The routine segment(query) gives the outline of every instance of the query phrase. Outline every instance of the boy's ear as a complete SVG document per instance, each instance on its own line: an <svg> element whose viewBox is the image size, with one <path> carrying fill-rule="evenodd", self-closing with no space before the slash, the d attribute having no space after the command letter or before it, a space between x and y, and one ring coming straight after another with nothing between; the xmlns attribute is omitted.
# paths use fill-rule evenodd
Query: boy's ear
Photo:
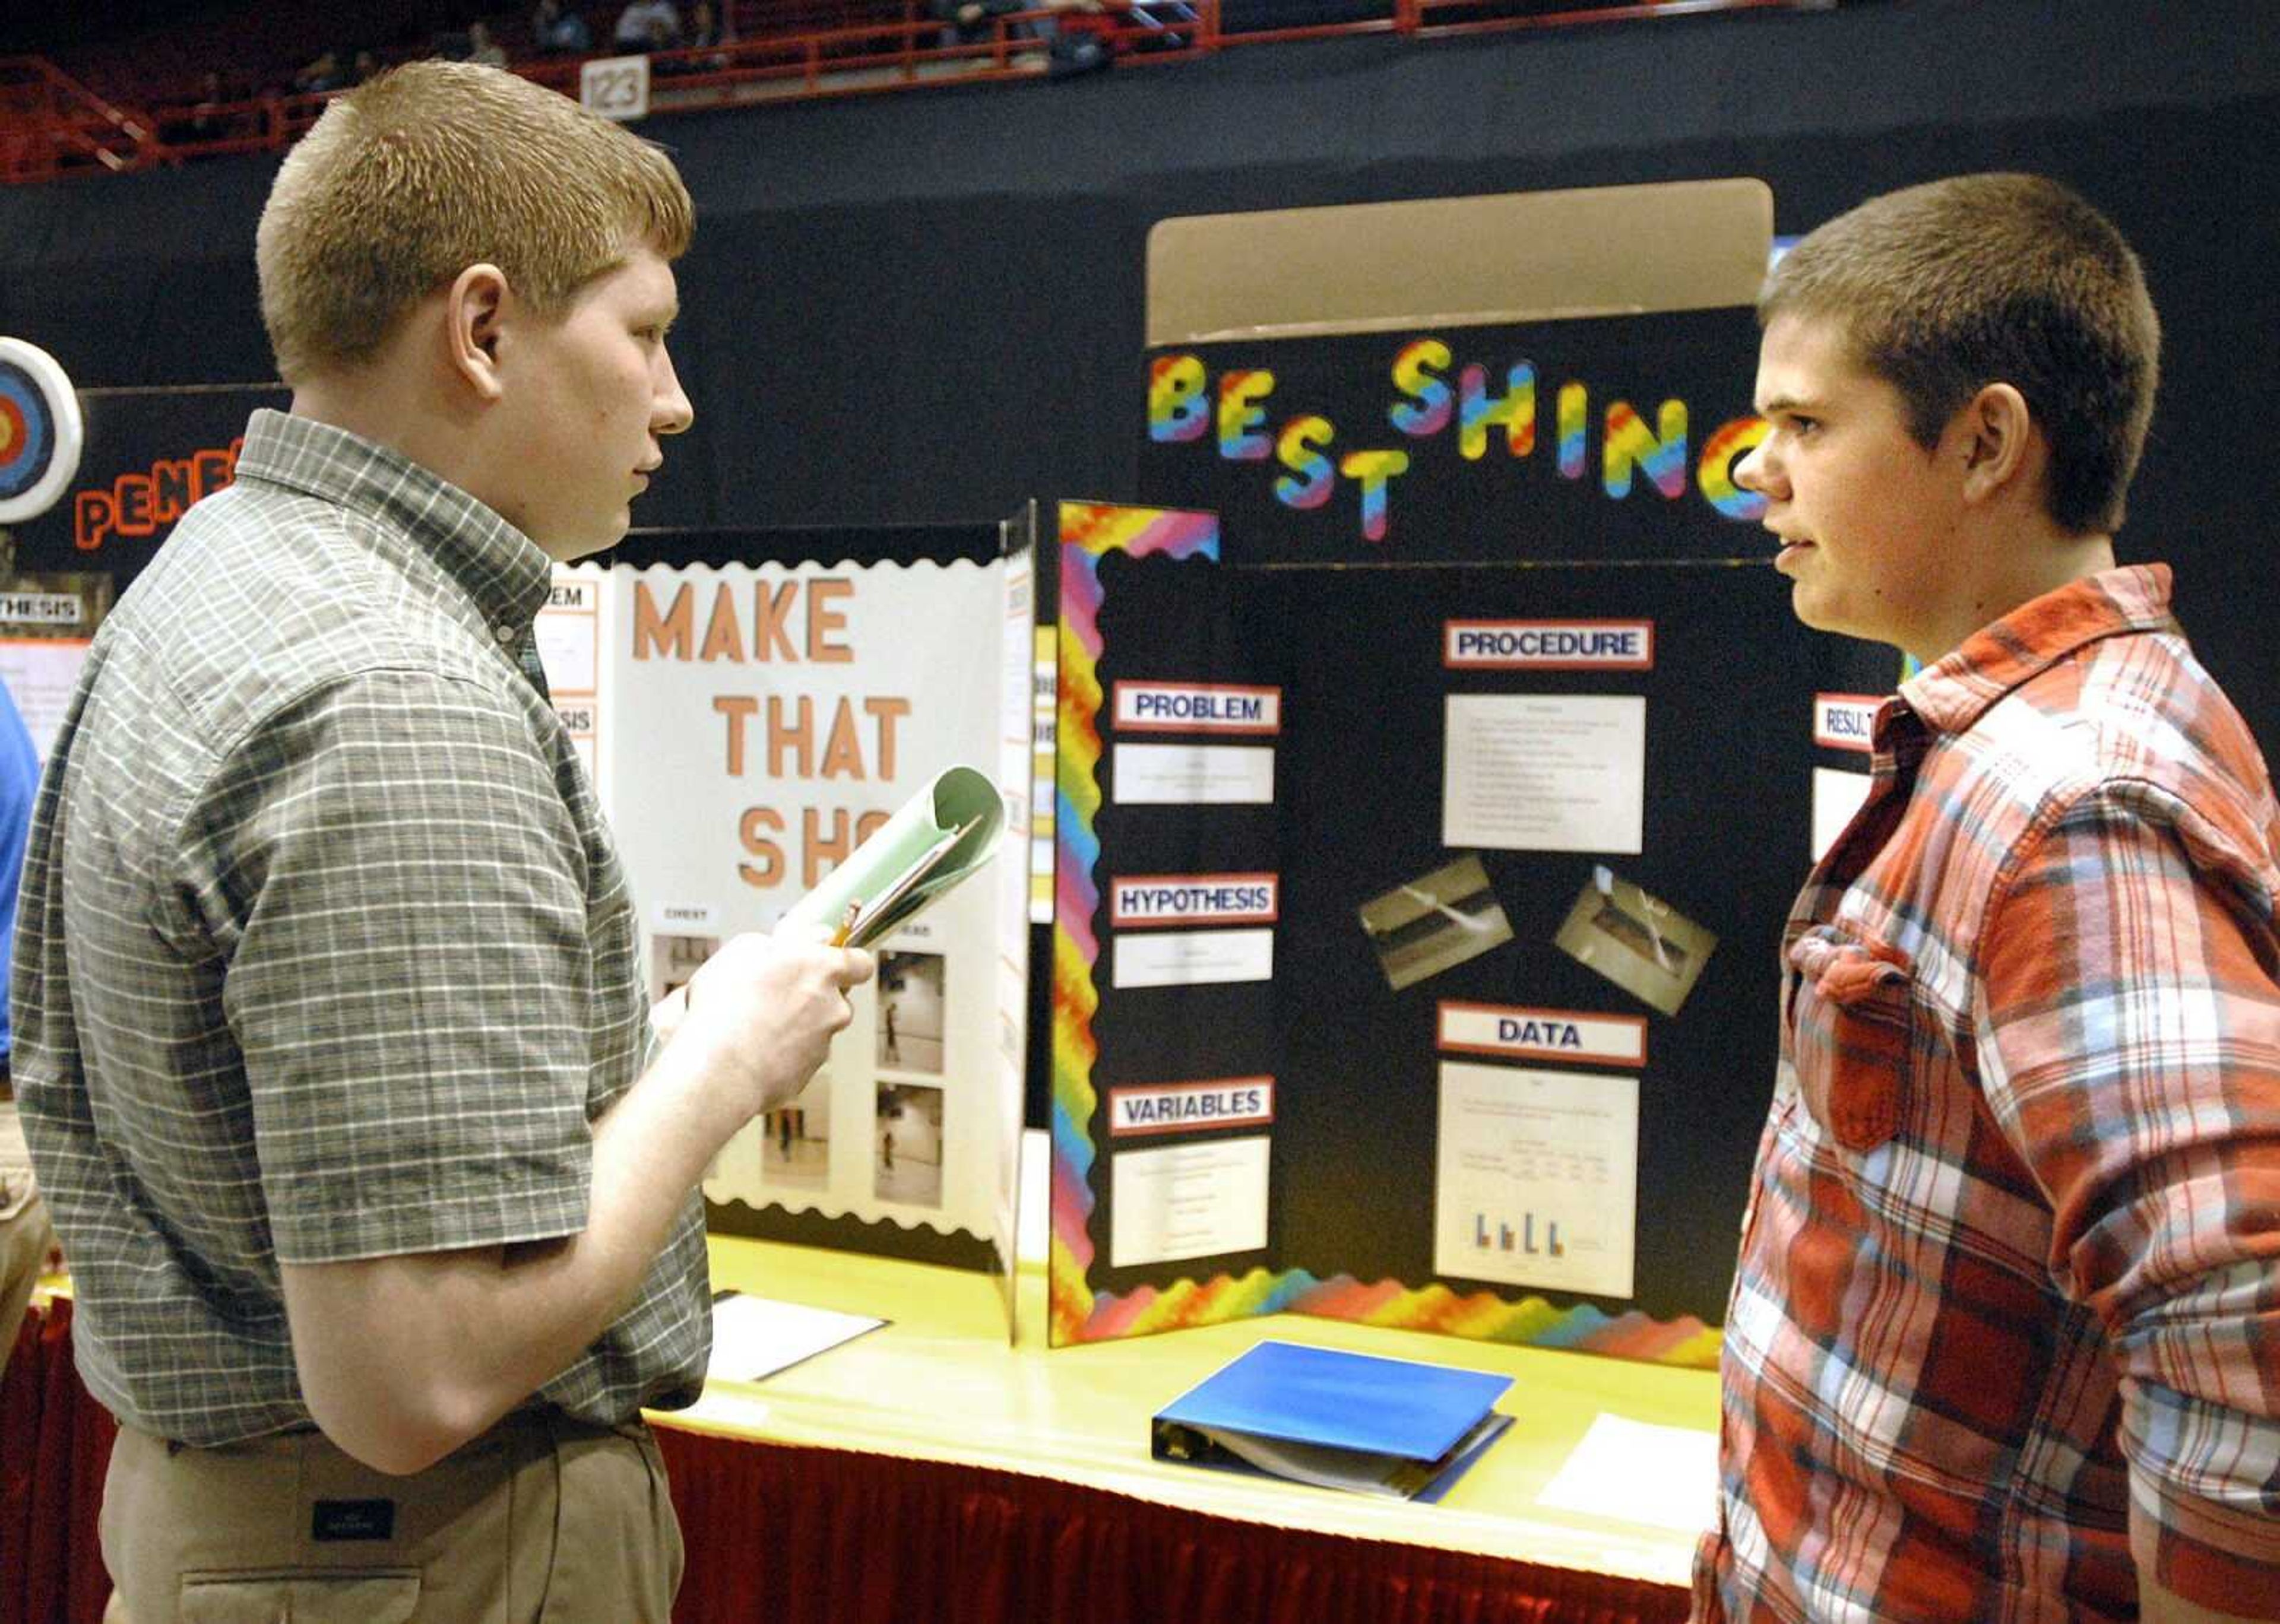
<svg viewBox="0 0 2280 1624"><path fill-rule="evenodd" d="M2014 487L2020 479L2038 477L2043 451L2038 431L2021 390L2006 381L1984 385L1962 409L1951 429L1960 440L1967 500L1985 501Z"/></svg>
<svg viewBox="0 0 2280 1624"><path fill-rule="evenodd" d="M449 364L482 401L495 401L504 393L504 381L498 364L501 329L511 295L506 277L496 266L480 262L461 271L447 289L444 335Z"/></svg>

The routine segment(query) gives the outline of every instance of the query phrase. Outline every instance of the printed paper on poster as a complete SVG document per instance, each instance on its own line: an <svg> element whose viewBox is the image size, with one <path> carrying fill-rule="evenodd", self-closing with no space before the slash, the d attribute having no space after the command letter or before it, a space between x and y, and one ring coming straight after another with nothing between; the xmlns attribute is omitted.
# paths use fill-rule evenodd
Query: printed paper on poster
<svg viewBox="0 0 2280 1624"><path fill-rule="evenodd" d="M1269 1138L1260 1135L1117 1153L1111 1158L1112 1186L1111 1266L1117 1268L1263 1250L1267 1237Z"/></svg>
<svg viewBox="0 0 2280 1624"><path fill-rule="evenodd" d="M1118 743L1113 750L1113 789L1117 804L1270 804L1274 798L1274 748L1262 746Z"/></svg>
<svg viewBox="0 0 2280 1624"><path fill-rule="evenodd" d="M1634 1289L1638 1081L1635 1076L1578 1071L1558 1072L1448 1061L1441 1063L1434 1265L1437 1276L1628 1300Z"/></svg>
<svg viewBox="0 0 2280 1624"><path fill-rule="evenodd" d="M1453 695L1446 697L1443 840L1445 846L1637 854L1642 849L1646 701L1639 696Z"/></svg>
<svg viewBox="0 0 2280 1624"><path fill-rule="evenodd" d="M0 639L0 680L4 681L41 759L44 762L68 712L69 704L91 643L79 639Z"/></svg>
<svg viewBox="0 0 2280 1624"><path fill-rule="evenodd" d="M1272 980L1274 933L1269 927L1186 932L1163 932L1117 936L1113 946L1113 985L1119 989L1259 981Z"/></svg>
<svg viewBox="0 0 2280 1624"><path fill-rule="evenodd" d="M534 635L552 695L594 695L599 687L600 581L558 574L551 584L549 600L535 620Z"/></svg>
<svg viewBox="0 0 2280 1624"><path fill-rule="evenodd" d="M1812 773L1811 857L1816 863L1836 842L1867 798L1872 781L1869 774L1815 766Z"/></svg>

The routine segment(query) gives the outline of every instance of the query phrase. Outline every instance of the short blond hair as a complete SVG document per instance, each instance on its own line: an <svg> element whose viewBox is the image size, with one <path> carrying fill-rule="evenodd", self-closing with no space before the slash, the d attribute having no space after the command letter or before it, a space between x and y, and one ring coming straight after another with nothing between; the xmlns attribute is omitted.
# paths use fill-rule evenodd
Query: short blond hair
<svg viewBox="0 0 2280 1624"><path fill-rule="evenodd" d="M544 313L562 310L583 284L620 264L630 242L644 242L669 261L685 250L693 229L693 204L671 161L660 150L552 91L499 69L470 63L425 61L397 67L335 100L281 165L258 226L256 249L261 308L281 376L287 381L373 358L411 308L474 263L497 265L516 293Z"/></svg>
<svg viewBox="0 0 2280 1624"><path fill-rule="evenodd" d="M1930 449L1954 413L1988 383L2007 382L2020 390L2051 450L2046 511L2070 535L2112 532L2124 519L2127 492L2145 443L2159 380L2160 327L2138 259L2113 223L2076 193L2043 176L1985 173L1949 178L1880 196L1822 225L1798 243L1772 271L1757 305L1761 327L1785 314L1837 322L1849 334L1858 360L1899 391L1916 441Z"/></svg>

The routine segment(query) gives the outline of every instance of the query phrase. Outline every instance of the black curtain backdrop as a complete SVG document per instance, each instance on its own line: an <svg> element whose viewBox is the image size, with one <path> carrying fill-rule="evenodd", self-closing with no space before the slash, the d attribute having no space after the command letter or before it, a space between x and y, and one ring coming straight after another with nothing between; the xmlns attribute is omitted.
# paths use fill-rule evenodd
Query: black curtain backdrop
<svg viewBox="0 0 2280 1624"><path fill-rule="evenodd" d="M675 150L700 207L697 242L681 268L686 313L676 348L699 419L640 511L644 525L732 527L975 520L1005 513L1031 495L1152 500L1139 476L1144 248L1157 219L1204 212L1734 175L1760 175L1774 188L1779 232L1795 235L1870 193L1960 170L2027 167L2073 182L2113 214L2145 256L2168 336L2166 381L2123 553L2176 560L2186 624L2273 751L2280 750L2280 663L2264 658L2262 617L2278 583L2264 523L2280 485L2259 424L2280 312L2280 9L2260 0L1857 0L1833 12L1776 12L1416 43L1384 38L1234 50L1212 61L1011 87L950 90L655 119L643 131ZM270 376L251 259L253 227L275 159L205 162L175 172L0 189L0 329L50 349L82 388L254 381Z"/></svg>

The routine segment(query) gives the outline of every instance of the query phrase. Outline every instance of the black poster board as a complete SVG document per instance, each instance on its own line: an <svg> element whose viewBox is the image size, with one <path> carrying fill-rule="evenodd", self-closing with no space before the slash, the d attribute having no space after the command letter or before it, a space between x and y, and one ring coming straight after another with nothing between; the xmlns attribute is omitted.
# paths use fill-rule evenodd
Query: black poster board
<svg viewBox="0 0 2280 1624"><path fill-rule="evenodd" d="M1832 731L1891 684L1891 658L1799 627L1735 466L1766 432L1751 406L1758 335L1747 303L1766 251L1752 199L1712 187L1695 196L1571 193L1479 201L1435 221L1472 244L1461 267L1413 275L1381 241L1404 206L1206 219L1152 250L1151 350L1136 394L1143 487L1165 510L1064 509L1060 811L1077 837L1061 843L1056 950L1054 1334L1075 1342L1283 1309L1689 1364L1714 1362L1742 1205L1775 1069L1779 933L1794 891L1865 761ZM1117 781L1128 744L1157 737L1126 695L1181 682L1216 695L1272 694L1271 794L1126 797ZM1271 881L1272 956L1189 984L1120 969L1133 926L1123 875L1257 875ZM1138 1167L1146 1150L1248 1140L1214 1189L1190 1182L1173 1194L1220 1225L1166 1223ZM1164 1120L1166 1079L1204 1079L1217 1120ZM1533 1129L1486 1153L1506 1105L1549 1128L1538 1179ZM1620 1142L1635 1183L1568 1177ZM1522 743L1564 730L1585 742L1545 748L1548 793ZM1304 275L1252 274L1266 243ZM1263 1182L1263 1223L1229 1217ZM1603 769L1623 793L1571 792ZM1594 1250L1629 1266L1578 1266Z"/></svg>
<svg viewBox="0 0 2280 1624"><path fill-rule="evenodd" d="M1092 844L1093 906L1059 927L1057 1030L1090 1043L1086 1088L1073 1087L1082 1050L1057 1043L1055 1333L1068 1342L1282 1308L1691 1363L1714 1356L1738 1220L1775 1066L1777 943L1787 905L1810 859L1814 714L1833 650L1789 615L1786 584L1760 561L1483 566L1465 561L1371 567L1242 568L1197 547L1182 557L1107 550L1093 559L1098 804L1063 852L1062 904L1082 896L1067 867ZM1534 1290L1434 1267L1441 1069L1451 1063L1636 1077L1637 1107L1635 1278L1625 1296ZM1644 703L1645 774L1637 851L1458 849L1444 842L1443 790L1451 696L1628 696ZM1146 736L1118 727L1117 687L1175 680L1213 689L1272 690L1280 700L1272 803L1167 806L1119 799L1117 747ZM1172 986L1118 986L1113 894L1121 876L1251 874L1276 881L1272 980ZM1268 1218L1261 1244L1233 1252L1119 1265L1116 1157L1257 1135L1268 1140ZM1714 939L1675 1010L1660 1010L1554 943L1598 872L1650 896ZM1463 858L1476 858L1511 937L1398 986L1361 914L1363 904ZM1450 623L1474 620L1649 627L1652 663L1645 670L1452 669L1446 662ZM1644 1063L1475 1055L1441 1041L1450 1005L1561 1012L1638 1027ZM1118 1091L1182 1080L1271 1079L1271 1120L1132 1134L1111 1108ZM1097 944L1085 987L1072 989L1072 943ZM1063 815L1082 795L1063 758Z"/></svg>
<svg viewBox="0 0 2280 1624"><path fill-rule="evenodd" d="M1264 1253L1213 1260L1234 1274L1258 1265L1367 1281L1432 1279L1437 1065L1437 1013L1447 1001L1645 1020L1645 1065L1639 1066L1637 1286L1629 1300L1598 1299L1603 1312L1716 1322L1722 1310L1749 1166L1774 1071L1775 962L1781 922L1808 860L1811 655L1776 577L1763 568L1239 572L1195 561L1112 558L1103 562L1101 683L1163 675L1280 687L1284 720L1274 766L1282 788L1267 808L1120 805L1110 751L1097 832L1113 873L1275 872L1282 891L1272 982L1099 990L1098 1086L1261 1074L1275 1076L1270 1242ZM1519 694L1637 695L1645 700L1647 765L1641 853L1479 850L1476 855L1513 935L1509 942L1395 989L1358 912L1363 903L1468 854L1443 845L1441 807L1446 697ZM1572 958L1552 941L1597 866L1639 886L1718 938L1677 1013L1667 1015ZM1655 666L1643 672L1448 672L1441 662L1444 624L1472 617L1651 621ZM1098 1270L1098 1285L1120 1295L1162 1278L1161 1267ZM1110 1180L1096 1183L1096 1223L1115 1222Z"/></svg>
<svg viewBox="0 0 2280 1624"><path fill-rule="evenodd" d="M1415 328L1287 341L1164 346L1147 358L1142 483L1154 499L1219 515L1229 564L1556 559L1646 561L1729 557L1768 550L1753 524L1762 504L1732 485L1731 466L1763 434L1750 407L1756 333L1747 309L1723 308L1492 327Z"/></svg>

